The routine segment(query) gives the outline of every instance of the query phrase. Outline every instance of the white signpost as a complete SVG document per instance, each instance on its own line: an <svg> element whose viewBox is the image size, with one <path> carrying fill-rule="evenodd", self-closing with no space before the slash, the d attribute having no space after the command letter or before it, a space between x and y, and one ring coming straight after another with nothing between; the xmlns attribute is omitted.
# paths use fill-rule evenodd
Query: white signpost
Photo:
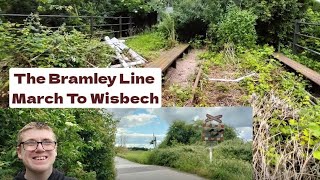
<svg viewBox="0 0 320 180"><path fill-rule="evenodd" d="M222 122L221 117L222 119L222 115L215 116L209 115L211 114L206 114L207 119L204 120L203 124L202 139L209 143L210 143L209 152L210 163L211 162L212 162L213 142L223 141L224 125Z"/></svg>

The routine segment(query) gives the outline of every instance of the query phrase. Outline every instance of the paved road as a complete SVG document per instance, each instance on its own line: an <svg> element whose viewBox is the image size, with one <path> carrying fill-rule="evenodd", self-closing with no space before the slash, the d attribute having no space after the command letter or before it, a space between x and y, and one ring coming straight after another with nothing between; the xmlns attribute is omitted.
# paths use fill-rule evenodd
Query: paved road
<svg viewBox="0 0 320 180"><path fill-rule="evenodd" d="M132 162L122 158L116 156L115 160L117 172L117 180L206 180L204 179L194 175L180 172L178 172L169 168L159 166L149 165L144 165Z"/></svg>

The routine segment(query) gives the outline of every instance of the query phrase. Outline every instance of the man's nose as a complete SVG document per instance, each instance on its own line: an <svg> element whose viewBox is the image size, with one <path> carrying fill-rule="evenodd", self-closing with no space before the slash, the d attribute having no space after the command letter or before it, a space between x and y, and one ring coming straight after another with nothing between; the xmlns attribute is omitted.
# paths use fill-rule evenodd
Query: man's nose
<svg viewBox="0 0 320 180"><path fill-rule="evenodd" d="M42 145L42 143L38 142L37 145L36 151L45 151L45 150Z"/></svg>

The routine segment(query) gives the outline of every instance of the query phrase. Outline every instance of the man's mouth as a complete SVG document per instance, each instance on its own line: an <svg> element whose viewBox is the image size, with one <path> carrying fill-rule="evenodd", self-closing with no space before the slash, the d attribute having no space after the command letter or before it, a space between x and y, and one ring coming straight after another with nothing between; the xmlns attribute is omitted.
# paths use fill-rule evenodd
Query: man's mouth
<svg viewBox="0 0 320 180"><path fill-rule="evenodd" d="M36 156L38 157L34 157L31 159L38 160L45 160L49 157L47 156Z"/></svg>

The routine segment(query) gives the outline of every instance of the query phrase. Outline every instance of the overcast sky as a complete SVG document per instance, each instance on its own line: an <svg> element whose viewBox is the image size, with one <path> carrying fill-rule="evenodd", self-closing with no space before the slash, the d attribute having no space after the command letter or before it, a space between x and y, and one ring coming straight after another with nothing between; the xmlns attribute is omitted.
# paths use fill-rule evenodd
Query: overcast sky
<svg viewBox="0 0 320 180"><path fill-rule="evenodd" d="M146 109L108 109L107 112L113 113L115 118L119 120L119 123L117 129L117 145L119 142L119 136L126 137L126 147L143 147L150 148L153 146L148 143L152 140L153 132L157 138L158 145L163 140L170 125L176 120L182 120L191 123L196 120L202 120L206 119L206 113L214 116L219 115L223 115L222 119L223 123L235 128L239 137L245 140L252 140L252 108L248 107L221 107L199 108L185 108L182 107L178 108L168 108Z"/></svg>

